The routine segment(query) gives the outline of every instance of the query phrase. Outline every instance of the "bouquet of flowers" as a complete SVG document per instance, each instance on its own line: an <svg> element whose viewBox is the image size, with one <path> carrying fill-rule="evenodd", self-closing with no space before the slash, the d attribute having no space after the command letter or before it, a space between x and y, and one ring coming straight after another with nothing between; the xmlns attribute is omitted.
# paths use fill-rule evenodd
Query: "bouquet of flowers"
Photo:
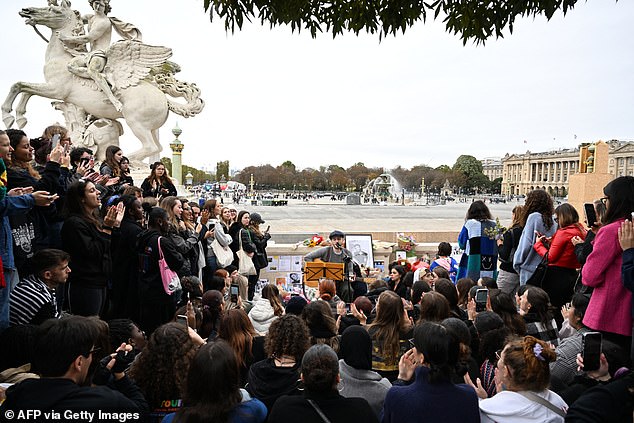
<svg viewBox="0 0 634 423"><path fill-rule="evenodd" d="M507 230L507 228L501 225L498 217L495 221L496 223L494 227L489 227L484 229L484 235L485 235L490 239L496 239L494 240L502 239L503 235Z"/></svg>
<svg viewBox="0 0 634 423"><path fill-rule="evenodd" d="M314 236L303 241L302 243L304 246L313 247L322 245L324 239L323 237L318 235L314 235Z"/></svg>
<svg viewBox="0 0 634 423"><path fill-rule="evenodd" d="M407 236L402 233L397 233L397 240L398 250L406 251L407 256L414 256L415 252L416 242L414 238L410 235Z"/></svg>

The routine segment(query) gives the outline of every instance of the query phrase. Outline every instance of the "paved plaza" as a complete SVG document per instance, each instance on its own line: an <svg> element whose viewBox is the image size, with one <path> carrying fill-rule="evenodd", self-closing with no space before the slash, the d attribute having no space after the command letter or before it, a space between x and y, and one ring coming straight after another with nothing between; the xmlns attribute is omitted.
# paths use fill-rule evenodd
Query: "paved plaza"
<svg viewBox="0 0 634 423"><path fill-rule="evenodd" d="M241 206L237 208L260 213L266 222L262 227L271 226L270 232L278 243L289 239L283 234L304 234L327 233L336 228L351 233L388 232L460 232L470 203L451 202L444 205L427 206L401 205L347 205L339 201L324 200L306 202L291 200L287 206L272 207L268 206ZM519 203L513 201L499 204L488 204L494 218L498 217L503 225L509 226L511 217L511 209Z"/></svg>

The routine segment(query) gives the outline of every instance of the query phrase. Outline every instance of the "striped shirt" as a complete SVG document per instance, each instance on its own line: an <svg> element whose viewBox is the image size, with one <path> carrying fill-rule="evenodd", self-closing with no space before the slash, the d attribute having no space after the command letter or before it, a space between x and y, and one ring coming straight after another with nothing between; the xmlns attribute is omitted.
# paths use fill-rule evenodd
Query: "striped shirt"
<svg viewBox="0 0 634 423"><path fill-rule="evenodd" d="M32 275L19 282L11 292L10 297L10 326L25 324L41 324L45 319L58 317L57 306L55 295L55 290L48 288L44 282L40 280L37 276Z"/></svg>

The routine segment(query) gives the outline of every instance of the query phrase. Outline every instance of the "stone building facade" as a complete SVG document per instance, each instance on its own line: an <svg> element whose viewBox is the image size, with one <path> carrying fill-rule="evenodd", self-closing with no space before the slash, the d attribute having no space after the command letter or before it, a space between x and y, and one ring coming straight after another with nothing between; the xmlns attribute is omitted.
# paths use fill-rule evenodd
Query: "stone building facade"
<svg viewBox="0 0 634 423"><path fill-rule="evenodd" d="M483 174L491 181L495 180L495 179L503 177L503 168L502 159L498 157L488 157L490 158L485 158L481 160L482 165L483 169Z"/></svg>
<svg viewBox="0 0 634 423"><path fill-rule="evenodd" d="M543 189L557 197L565 197L568 193L570 176L578 172L579 168L580 153L578 148L535 153L528 151L523 154L506 154L502 159L502 195L525 195L533 189ZM609 146L608 172L616 177L629 175L634 177L634 142L613 140L606 142Z"/></svg>

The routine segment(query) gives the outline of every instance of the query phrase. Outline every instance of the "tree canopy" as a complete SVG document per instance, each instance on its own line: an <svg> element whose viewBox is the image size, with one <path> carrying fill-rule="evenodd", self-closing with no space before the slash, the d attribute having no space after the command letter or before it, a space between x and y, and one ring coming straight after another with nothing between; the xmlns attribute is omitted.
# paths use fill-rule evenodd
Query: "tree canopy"
<svg viewBox="0 0 634 423"><path fill-rule="evenodd" d="M561 10L564 15L575 6L578 0L443 0L427 1L405 0L347 0L331 1L309 0L298 1L282 0L204 0L204 6L212 21L216 16L224 20L225 30L241 29L245 20L251 22L254 18L272 27L284 24L290 25L292 31L305 29L310 32L313 38L319 33L332 33L333 37L349 31L358 35L361 31L382 36L402 34L417 21L442 19L448 32L454 34L459 34L464 44L471 40L478 44L483 43L492 36L502 37L507 27L511 34L516 17L535 17L543 14L549 21L556 11Z"/></svg>

